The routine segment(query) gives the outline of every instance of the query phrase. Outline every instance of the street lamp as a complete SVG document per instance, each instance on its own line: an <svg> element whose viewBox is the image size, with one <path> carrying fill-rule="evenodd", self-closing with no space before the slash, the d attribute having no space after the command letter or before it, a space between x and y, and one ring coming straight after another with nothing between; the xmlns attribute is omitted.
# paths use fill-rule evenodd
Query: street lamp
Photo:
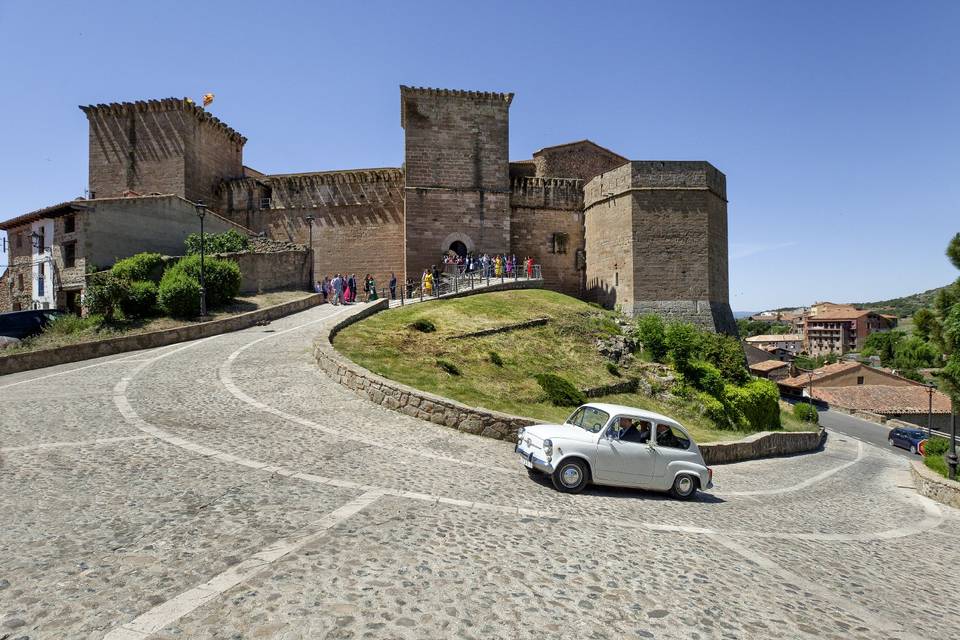
<svg viewBox="0 0 960 640"><path fill-rule="evenodd" d="M205 318L207 314L206 303L205 275L204 271L205 253L204 218L206 213L207 207L202 201L197 201L195 205L200 222L200 284L201 288L200 297L200 314L201 318Z"/></svg>
<svg viewBox="0 0 960 640"><path fill-rule="evenodd" d="M932 400L935 389L935 385L931 383L926 383L926 390L928 394L928 439L932 439Z"/></svg>
<svg viewBox="0 0 960 640"><path fill-rule="evenodd" d="M313 223L315 218L311 215L307 215L305 218L308 224L309 230L309 243L310 275L310 287L313 288L316 282L314 271L314 263L313 244L312 233Z"/></svg>

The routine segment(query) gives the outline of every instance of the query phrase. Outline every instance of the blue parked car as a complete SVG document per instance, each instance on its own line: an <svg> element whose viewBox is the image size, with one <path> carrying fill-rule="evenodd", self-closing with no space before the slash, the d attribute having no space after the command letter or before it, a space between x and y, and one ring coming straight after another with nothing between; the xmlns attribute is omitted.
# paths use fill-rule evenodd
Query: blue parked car
<svg viewBox="0 0 960 640"><path fill-rule="evenodd" d="M894 428L889 433L888 440L890 445L907 449L912 453L922 453L922 448L921 443L928 439L924 431L919 429L903 428Z"/></svg>

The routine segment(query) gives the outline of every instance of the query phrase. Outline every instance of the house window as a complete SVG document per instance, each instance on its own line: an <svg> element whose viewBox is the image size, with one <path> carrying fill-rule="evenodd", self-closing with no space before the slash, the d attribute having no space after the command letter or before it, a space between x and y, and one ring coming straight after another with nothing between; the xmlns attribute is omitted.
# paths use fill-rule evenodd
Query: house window
<svg viewBox="0 0 960 640"><path fill-rule="evenodd" d="M63 260L64 268L70 268L75 266L76 262L76 242L63 243Z"/></svg>
<svg viewBox="0 0 960 640"><path fill-rule="evenodd" d="M568 234L564 233L554 233L552 237L552 253L559 254L567 254Z"/></svg>
<svg viewBox="0 0 960 640"><path fill-rule="evenodd" d="M44 290L44 265L38 265L37 288L37 293L38 297L42 297L45 295Z"/></svg>
<svg viewBox="0 0 960 640"><path fill-rule="evenodd" d="M864 377L862 376L858 376L857 379L857 385L863 385L864 383Z"/></svg>
<svg viewBox="0 0 960 640"><path fill-rule="evenodd" d="M16 235L16 244L17 248L22 248L23 246L23 232L18 232Z"/></svg>
<svg viewBox="0 0 960 640"><path fill-rule="evenodd" d="M75 217L72 215L64 217L64 233L71 233L75 232Z"/></svg>
<svg viewBox="0 0 960 640"><path fill-rule="evenodd" d="M18 289L21 293L24 289L24 282L23 273L18 273Z"/></svg>
<svg viewBox="0 0 960 640"><path fill-rule="evenodd" d="M40 226L37 232L37 245L38 253L41 253L45 251L45 232L44 227Z"/></svg>

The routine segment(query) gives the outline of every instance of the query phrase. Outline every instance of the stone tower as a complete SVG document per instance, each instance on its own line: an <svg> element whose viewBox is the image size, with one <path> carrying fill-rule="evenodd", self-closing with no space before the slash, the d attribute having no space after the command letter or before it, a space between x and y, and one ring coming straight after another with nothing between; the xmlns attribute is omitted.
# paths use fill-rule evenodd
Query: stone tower
<svg viewBox="0 0 960 640"><path fill-rule="evenodd" d="M152 193L175 194L192 201L202 200L208 204L214 203L216 190L221 180L243 177L242 150L247 139L187 99L168 99L81 106L89 121L89 189L96 198L117 197L133 191L143 195Z"/></svg>
<svg viewBox="0 0 960 640"><path fill-rule="evenodd" d="M606 306L616 306L633 315L653 313L672 319L690 321L720 332L736 335L736 326L729 303L727 237L727 205L724 175L707 162L659 161L634 161L594 177L584 189L587 294Z"/></svg>
<svg viewBox="0 0 960 640"><path fill-rule="evenodd" d="M510 186L508 152L508 114L513 94L420 88L401 86L401 123L405 131L405 269L407 276L415 277L425 268L437 262L443 251L507 252L510 248Z"/></svg>

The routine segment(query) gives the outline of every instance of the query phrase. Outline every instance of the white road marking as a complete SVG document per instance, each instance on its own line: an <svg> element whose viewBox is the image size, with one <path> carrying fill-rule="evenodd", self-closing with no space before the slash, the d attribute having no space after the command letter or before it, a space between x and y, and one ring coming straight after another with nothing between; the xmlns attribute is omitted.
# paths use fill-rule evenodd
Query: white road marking
<svg viewBox="0 0 960 640"><path fill-rule="evenodd" d="M152 436L144 435L130 436L107 438L85 441L44 443L32 445L20 446L0 448L0 453L8 453L22 451L41 450L68 447L79 447L92 446L147 439L152 439Z"/></svg>
<svg viewBox="0 0 960 640"><path fill-rule="evenodd" d="M714 492L715 495L724 496L744 496L775 495L798 491L813 485L859 462L864 456L864 450L863 443L858 441L858 451L855 459L811 477L797 484L783 488L742 491L725 492L719 491Z"/></svg>
<svg viewBox="0 0 960 640"><path fill-rule="evenodd" d="M231 366L238 356L247 349L261 342L333 317L350 309L344 309L328 316L263 337L246 344L231 353L220 367L218 373L220 381L229 393L239 400L261 411L272 414L285 420L341 439L360 443L372 447L395 452L408 456L415 456L476 468L514 475L517 469L500 467L469 461L431 452L385 444L377 439L348 434L340 430L326 427L306 418L289 413L260 401L246 394L233 380L231 374Z"/></svg>
<svg viewBox="0 0 960 640"><path fill-rule="evenodd" d="M382 491L367 491L353 500L324 516L293 535L276 541L244 561L215 576L203 584L196 586L153 608L106 634L103 640L141 640L171 624L237 585L254 577L275 561L313 542L322 536L330 529L366 508L382 496Z"/></svg>
<svg viewBox="0 0 960 640"><path fill-rule="evenodd" d="M722 535L712 536L713 540L741 556L755 566L779 576L785 583L797 585L801 585L804 590L814 594L828 602L833 603L836 608L851 613L865 623L869 622L879 627L886 633L885 637L895 637L921 640L921 637L912 632L903 625L890 620L878 611L872 610L855 603L848 597L838 597L838 594L816 582L807 579L781 566L770 559Z"/></svg>

